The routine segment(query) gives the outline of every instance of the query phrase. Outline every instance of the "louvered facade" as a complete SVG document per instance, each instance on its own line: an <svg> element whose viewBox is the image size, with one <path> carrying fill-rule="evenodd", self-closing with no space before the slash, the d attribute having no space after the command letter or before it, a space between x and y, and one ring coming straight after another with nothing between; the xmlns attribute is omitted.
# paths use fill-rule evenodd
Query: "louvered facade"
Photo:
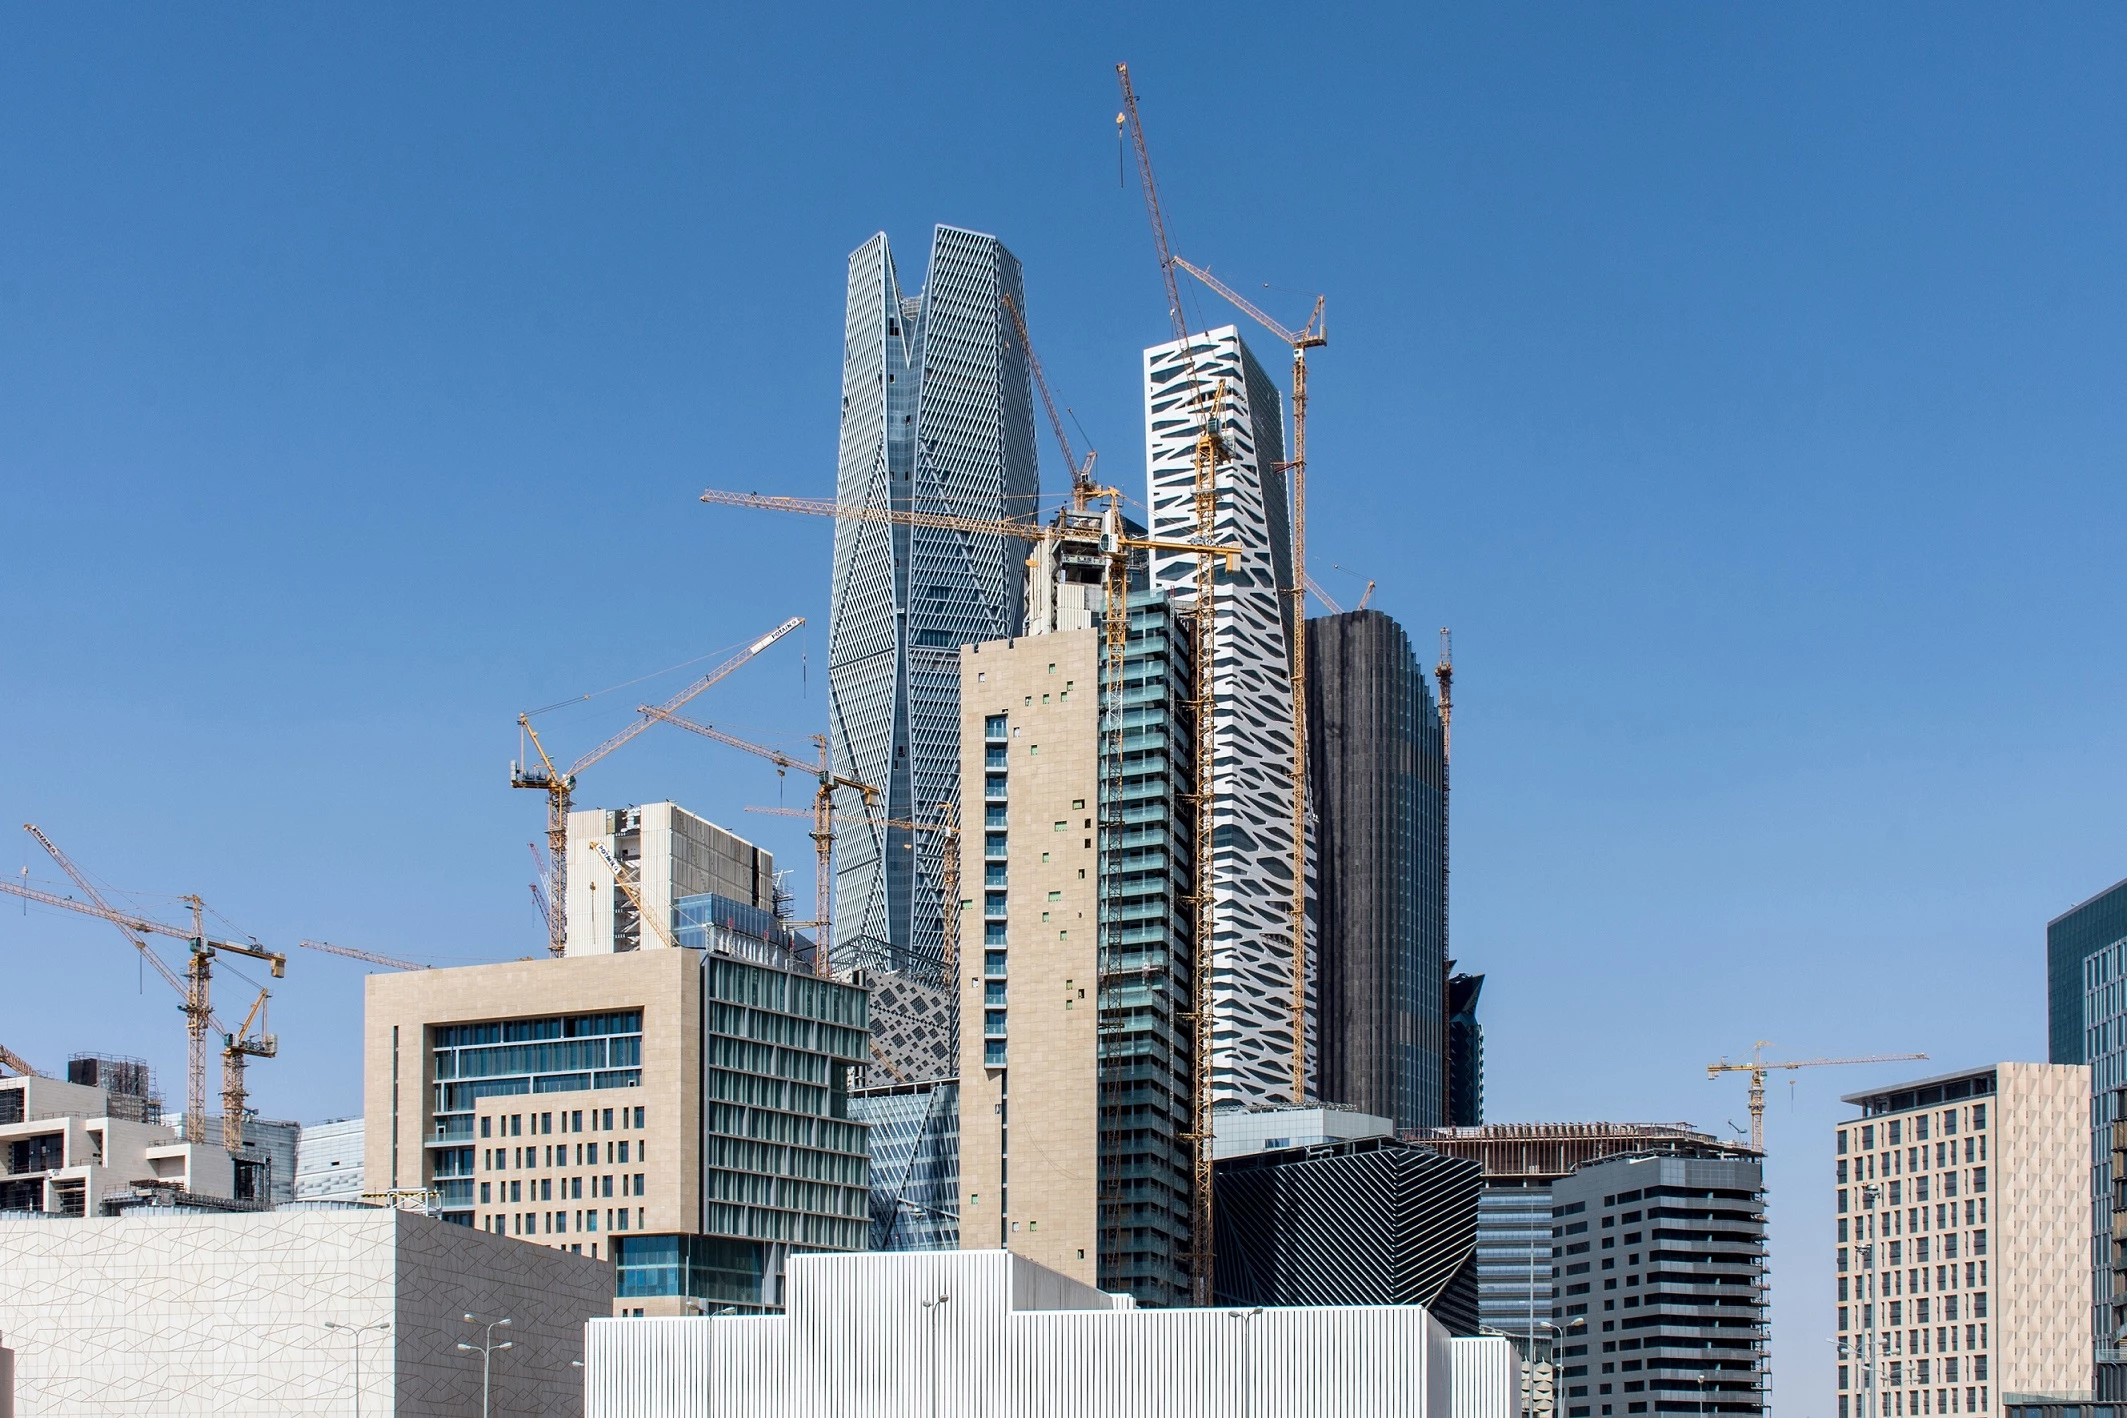
<svg viewBox="0 0 2127 1418"><path fill-rule="evenodd" d="M1292 558L1280 393L1231 325L1145 351L1149 531L1162 539L1196 537L1195 450L1203 415L1214 399L1227 455L1218 470L1214 537L1242 548L1237 569L1218 573L1214 588L1217 646L1213 678L1216 765L1213 867L1214 922L1210 951L1215 1017L1214 1090L1218 1098L1246 1103L1291 1101L1291 939L1292 724L1290 630ZM1151 585L1172 595L1178 608L1194 607L1197 558L1185 553L1153 556ZM1305 967L1309 1058L1315 1058L1312 961Z"/></svg>
<svg viewBox="0 0 2127 1418"><path fill-rule="evenodd" d="M1477 1215L1484 1174L1476 1161L1436 1153L1387 1138L1367 1138L1318 1146L1257 1153L1221 1161L1216 1167L1216 1303L1235 1305L1424 1305L1451 1333L1475 1335L1478 1325L1476 1266Z"/></svg>
<svg viewBox="0 0 2127 1418"><path fill-rule="evenodd" d="M883 232L862 245L849 260L838 492L841 506L920 511L992 520L1033 514L1037 485L1028 366L1003 300L1024 306L1019 263L997 238L948 226L935 228L926 283L918 294L905 297ZM958 796L958 645L1018 634L1023 612L1025 543L952 531L902 527L844 517L837 521L829 644L831 738L834 770L880 790L870 816L880 820L922 820ZM931 841L912 844L907 829L880 828L839 833L834 954L836 966L904 972L935 981L943 955L941 860ZM845 791L835 806L847 819L867 816L861 795Z"/></svg>

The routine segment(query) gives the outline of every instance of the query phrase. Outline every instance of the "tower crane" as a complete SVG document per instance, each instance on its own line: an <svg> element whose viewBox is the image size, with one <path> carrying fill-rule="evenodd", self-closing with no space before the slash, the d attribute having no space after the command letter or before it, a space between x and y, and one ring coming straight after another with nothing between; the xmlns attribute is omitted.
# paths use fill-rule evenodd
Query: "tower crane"
<svg viewBox="0 0 2127 1418"><path fill-rule="evenodd" d="M1797 1070L1810 1067L1855 1065L1899 1061L1924 1060L1929 1056L1924 1053L1906 1053L1844 1058L1823 1058L1789 1061L1764 1060L1762 1050L1769 1046L1769 1041L1756 1041L1750 1059L1733 1062L1723 1059L1707 1066L1708 1080L1714 1080L1724 1073L1746 1072L1750 1076L1749 1095L1752 1149L1762 1153L1764 1149L1765 1076L1769 1070Z"/></svg>
<svg viewBox="0 0 2127 1418"><path fill-rule="evenodd" d="M304 938L297 943L302 948L342 956L397 970L426 970L434 967L422 963L406 961L377 953Z"/></svg>
<svg viewBox="0 0 2127 1418"><path fill-rule="evenodd" d="M762 814L803 818L811 814L831 832L833 823L837 822L918 832L941 834L941 884L945 904L943 969L946 977L951 979L956 968L959 901L958 897L960 866L958 815L956 805L948 800L940 804L940 820L936 822L833 814L808 813L803 809L749 805L744 810ZM815 840L821 835L816 827Z"/></svg>
<svg viewBox="0 0 2127 1418"><path fill-rule="evenodd" d="M656 720L646 715L581 756L565 771L555 767L527 714L520 713L517 724L528 736L540 762L536 764L511 762L510 787L543 791L547 794L549 863L546 901L550 956L565 954L567 935L567 823L575 782L581 773L644 731ZM791 617L661 705L665 711L675 711L800 626L805 618Z"/></svg>
<svg viewBox="0 0 2127 1418"><path fill-rule="evenodd" d="M1192 888L1194 958L1191 971L1192 1105L1189 1138L1192 1150L1192 1216L1190 1258L1193 1299L1198 1305L1212 1304L1214 1275L1213 1102L1215 1004L1210 957L1215 937L1215 785L1217 756L1214 676L1217 654L1215 582L1211 557L1197 557L1194 627L1195 819L1194 878ZM1216 533L1218 467L1228 459L1219 420L1226 401L1223 378L1207 402L1197 367L1138 103L1126 63L1117 64L1123 110L1117 114L1118 128L1129 129L1175 339L1181 348L1198 423L1194 462L1194 512L1199 535L1208 542ZM1305 1048L1296 1027L1295 1049Z"/></svg>
<svg viewBox="0 0 2127 1418"><path fill-rule="evenodd" d="M38 1071L17 1055L4 1046L0 1046L0 1066L4 1066L19 1075L27 1077L39 1077Z"/></svg>
<svg viewBox="0 0 2127 1418"><path fill-rule="evenodd" d="M188 1032L187 1104L184 1123L185 1141L205 1143L207 1037L210 1032L222 1032L224 1075L224 1141L232 1151L241 1146L244 1093L244 1062L247 1056L272 1057L277 1050L275 1035L249 1033L254 1021L264 1026L264 989L242 1028L233 1034L223 1029L211 1006L211 962L217 954L238 955L267 962L275 979L285 976L286 955L254 945L206 938L203 927L204 904L197 895L185 897L193 913L193 928L189 931L113 908L89 879L35 824L23 825L88 898L87 902L0 880L0 892L110 921L158 974L180 996ZM150 933L185 940L191 948L184 976L179 976L145 940Z"/></svg>
<svg viewBox="0 0 2127 1418"><path fill-rule="evenodd" d="M1291 458L1284 464L1292 476L1292 555L1293 559L1291 783L1292 801L1292 847L1290 901L1291 959L1291 1086L1294 1103L1304 1101L1306 1084L1305 1017L1307 818L1307 684L1305 652L1307 576L1305 563L1308 387L1306 351L1326 346L1325 297L1318 295L1307 323L1298 332L1287 328L1219 280L1208 270L1177 256L1173 261L1287 344L1292 349L1293 421L1294 444Z"/></svg>
<svg viewBox="0 0 2127 1418"><path fill-rule="evenodd" d="M642 705L639 711L652 718L771 760L781 769L814 773L817 783L813 813L815 824L811 834L817 852L816 915L814 921L791 924L812 927L823 933L816 955L816 972L828 974L827 957L832 945L831 931L833 886L832 863L834 836L833 793L837 787L860 792L868 809L879 791L871 785L834 773L829 762L828 741L824 735L813 736L819 757L817 764L808 764L778 750L755 744L710 725L693 721L665 709Z"/></svg>
<svg viewBox="0 0 2127 1418"><path fill-rule="evenodd" d="M1071 477L1074 510L1085 511L1092 497L1105 491L1094 483L1092 473L1098 450L1090 450L1081 467L1071 446L1032 344L1023 315L1008 293L1001 298L1017 329L1033 380L1063 457L1066 469Z"/></svg>

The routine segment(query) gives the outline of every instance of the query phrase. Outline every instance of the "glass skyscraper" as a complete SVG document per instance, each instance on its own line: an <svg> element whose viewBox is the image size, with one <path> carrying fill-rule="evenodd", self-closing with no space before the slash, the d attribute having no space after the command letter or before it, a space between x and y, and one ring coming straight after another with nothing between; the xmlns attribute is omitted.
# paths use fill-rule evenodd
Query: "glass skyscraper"
<svg viewBox="0 0 2127 1418"><path fill-rule="evenodd" d="M990 520L1033 516L1038 493L1028 361L1005 300L1025 310L1019 262L993 237L941 224L934 232L926 281L918 294L905 297L884 232L849 257L837 497L842 508L893 509ZM958 646L1021 633L1025 542L952 530L898 526L845 516L837 521L829 638L830 726L834 771L878 790L869 812L861 794L844 789L835 805L845 819L924 821L958 796ZM839 833L833 959L839 969L862 967L936 978L943 957L942 881L935 835L882 826Z"/></svg>

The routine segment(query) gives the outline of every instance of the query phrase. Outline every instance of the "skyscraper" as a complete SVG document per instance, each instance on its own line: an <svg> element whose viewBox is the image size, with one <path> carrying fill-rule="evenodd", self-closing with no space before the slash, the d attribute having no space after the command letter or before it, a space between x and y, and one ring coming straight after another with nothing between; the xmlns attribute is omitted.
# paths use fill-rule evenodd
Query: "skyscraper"
<svg viewBox="0 0 2127 1418"><path fill-rule="evenodd" d="M838 492L841 507L906 510L994 520L1033 515L1038 493L1028 363L1004 301L1024 307L1019 262L995 237L942 225L935 229L926 280L919 294L905 297L885 234L874 235L849 260ZM845 517L837 521L829 640L830 728L834 770L878 790L869 812L861 794L845 789L835 805L844 818L919 821L958 796L958 646L1017 634L1023 616L1025 543L946 530L904 527ZM942 957L942 885L937 852L884 825L839 833L834 958L839 968L862 967L936 977Z"/></svg>
<svg viewBox="0 0 2127 1418"><path fill-rule="evenodd" d="M1205 409L1213 405L1226 450L1216 474L1215 540L1242 548L1236 570L1219 570L1212 590L1218 651L1212 681L1217 772L1212 847L1214 917L1209 953L1215 1025L1214 1096L1243 1102L1292 1101L1291 1036L1292 952L1290 910L1292 807L1291 609L1292 549L1280 392L1230 325L1145 351L1149 529L1155 537L1187 539L1198 534L1194 455ZM1184 608L1194 607L1198 557L1166 552L1152 558L1152 584ZM1314 982L1311 962L1305 973L1308 1058L1314 1060Z"/></svg>
<svg viewBox="0 0 2127 1418"><path fill-rule="evenodd" d="M1308 626L1309 746L1318 884L1316 941L1322 1021L1317 1086L1325 1098L1393 1119L1401 1129L1448 1124L1447 1034L1443 758L1441 720L1430 687L1403 628L1381 611L1363 610L1316 618Z"/></svg>

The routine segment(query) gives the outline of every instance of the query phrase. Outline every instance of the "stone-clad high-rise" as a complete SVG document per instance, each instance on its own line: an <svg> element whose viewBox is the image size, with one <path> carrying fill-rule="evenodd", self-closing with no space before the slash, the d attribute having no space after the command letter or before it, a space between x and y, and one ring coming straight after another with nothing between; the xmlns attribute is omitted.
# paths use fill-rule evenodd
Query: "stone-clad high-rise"
<svg viewBox="0 0 2127 1418"><path fill-rule="evenodd" d="M1213 592L1217 642L1213 681L1216 763L1213 859L1214 932L1209 951L1215 1020L1214 1097L1248 1102L1291 1101L1292 955L1290 909L1292 814L1291 612L1292 546L1280 393L1231 325L1145 351L1149 530L1154 537L1187 539L1196 536L1195 447L1202 420L1197 404L1223 400L1216 412L1227 454L1218 469L1214 537L1242 548L1236 570L1218 572ZM1168 552L1152 558L1152 585L1186 607L1195 604L1196 556ZM1305 972L1309 1075L1313 1073L1314 972L1310 961Z"/></svg>
<svg viewBox="0 0 2127 1418"><path fill-rule="evenodd" d="M838 492L843 508L897 509L991 520L1033 515L1038 491L1028 363L1005 301L1024 307L1019 262L995 237L942 225L934 231L928 272L919 294L904 296L885 233L870 238L849 259ZM1019 634L1023 614L1025 542L956 531L898 526L844 516L837 522L829 642L832 762L836 772L877 788L871 811L854 790L841 793L836 810L846 818L926 821L957 796L959 764L958 646ZM915 842L906 828L849 826L837 834L835 965L935 977L943 947L940 857L931 838Z"/></svg>

